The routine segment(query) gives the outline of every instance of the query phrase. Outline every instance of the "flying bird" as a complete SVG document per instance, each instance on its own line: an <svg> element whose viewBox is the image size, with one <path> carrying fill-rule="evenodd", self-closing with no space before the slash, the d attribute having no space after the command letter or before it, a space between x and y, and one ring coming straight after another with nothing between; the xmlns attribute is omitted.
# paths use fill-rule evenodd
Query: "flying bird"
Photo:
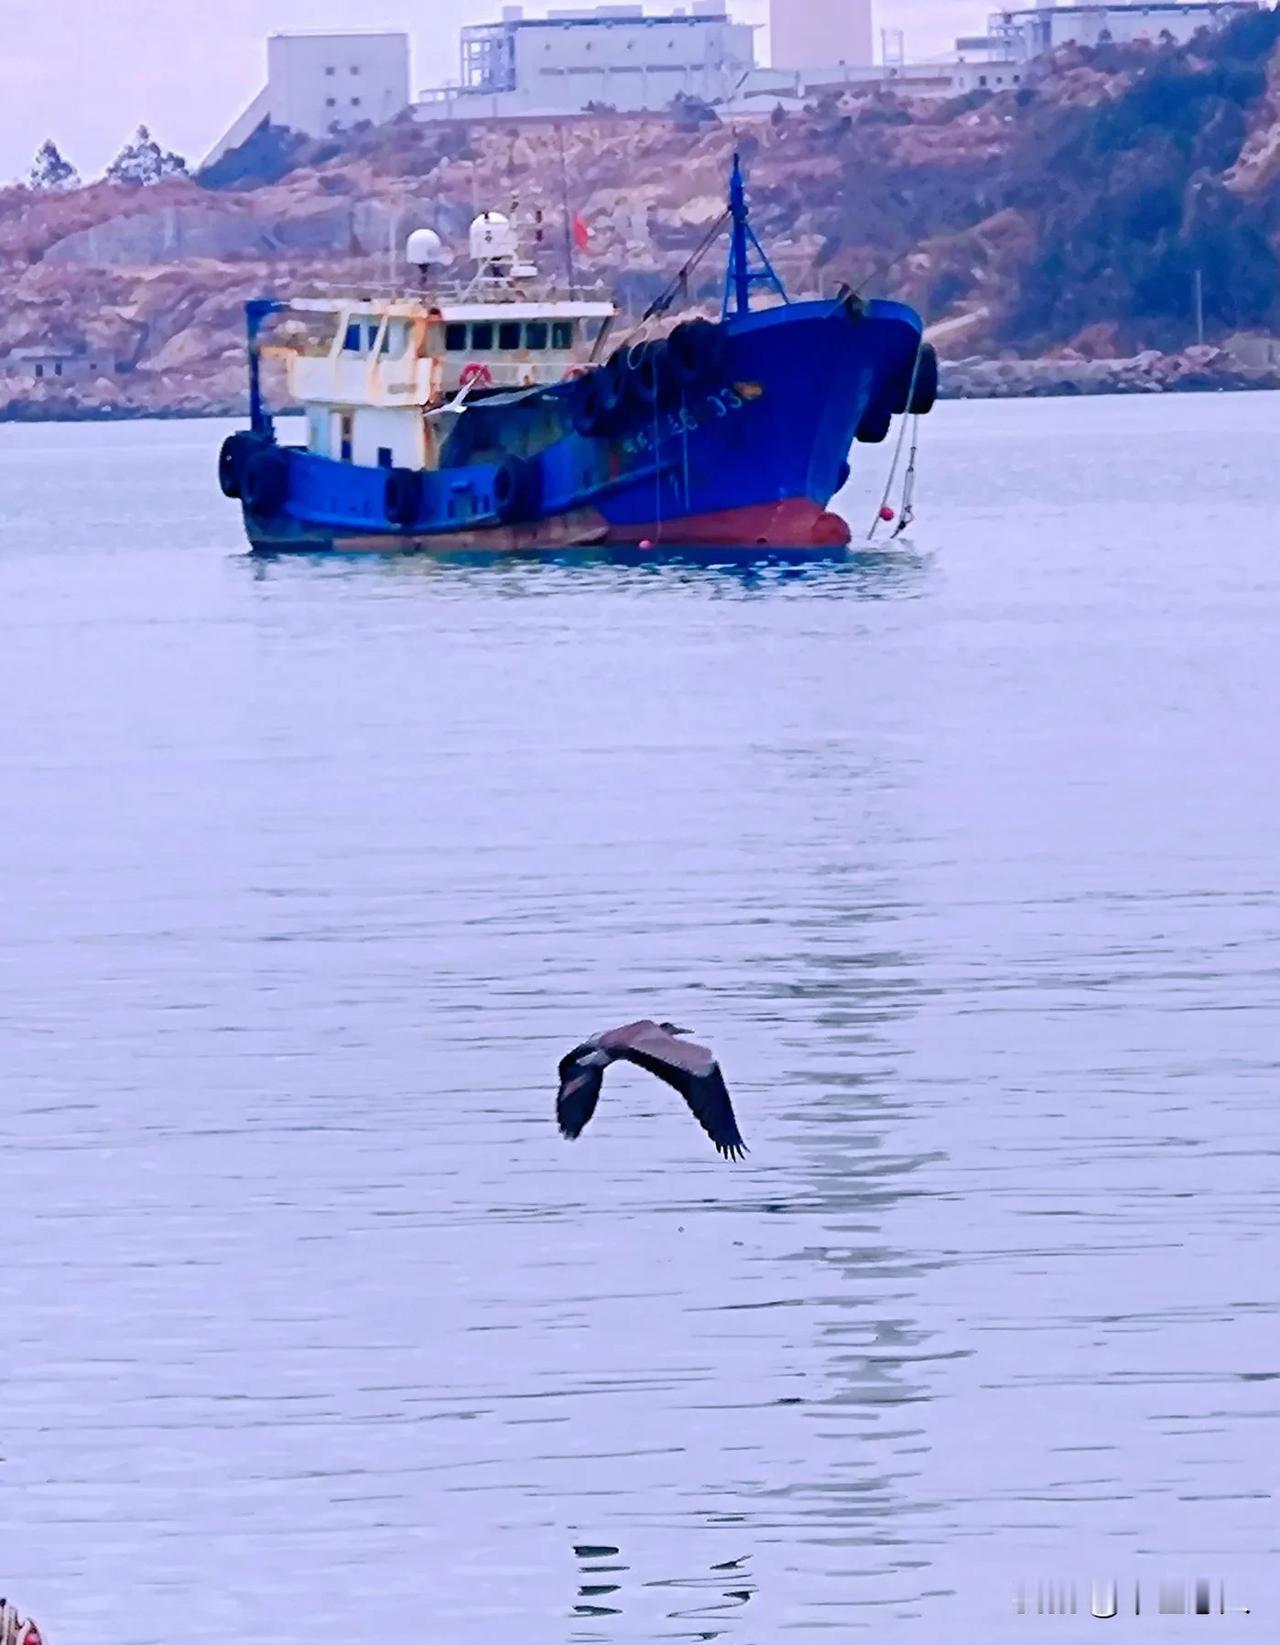
<svg viewBox="0 0 1280 1645"><path fill-rule="evenodd" d="M741 1159L746 1152L721 1070L713 1052L682 1037L689 1032L669 1023L641 1021L602 1033L575 1048L561 1061L557 1116L562 1136L576 1140L592 1119L600 1097L605 1070L616 1061L627 1061L653 1074L679 1092L725 1159Z"/></svg>

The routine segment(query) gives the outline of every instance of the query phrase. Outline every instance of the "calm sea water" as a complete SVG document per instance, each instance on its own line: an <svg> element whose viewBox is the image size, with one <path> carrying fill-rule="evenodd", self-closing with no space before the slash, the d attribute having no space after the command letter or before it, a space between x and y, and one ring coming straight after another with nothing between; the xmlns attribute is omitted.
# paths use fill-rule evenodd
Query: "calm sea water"
<svg viewBox="0 0 1280 1645"><path fill-rule="evenodd" d="M928 426L914 539L837 571L790 578L672 570L448 569L422 562L252 564L212 477L221 424L0 429L0 1131L1 1585L58 1645L295 1645L325 1638L454 1644L883 1639L980 1645L1073 1627L1014 1616L1018 1580L1141 1580L1217 1578L1252 1615L1193 1624L1221 1640L1273 1638L1280 1609L1280 1197L1277 727L1280 716L1277 396L942 406ZM584 1033L648 1012L685 1020L722 1052L752 1156L723 1166L672 1093L621 1070L581 1144L562 1144L551 1118L556 1059ZM882 447L844 500L861 523L878 501Z"/></svg>

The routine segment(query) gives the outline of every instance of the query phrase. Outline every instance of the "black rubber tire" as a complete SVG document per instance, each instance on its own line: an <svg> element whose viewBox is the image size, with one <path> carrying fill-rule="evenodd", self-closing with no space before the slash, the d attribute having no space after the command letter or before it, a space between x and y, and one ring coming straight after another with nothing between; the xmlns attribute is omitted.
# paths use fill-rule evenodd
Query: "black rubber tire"
<svg viewBox="0 0 1280 1645"><path fill-rule="evenodd" d="M242 497L246 508L255 515L266 516L277 511L287 496L289 485L288 459L278 448L268 447L252 453L245 467L242 482Z"/></svg>
<svg viewBox="0 0 1280 1645"><path fill-rule="evenodd" d="M926 415L936 401L938 385L938 359L936 351L931 344L921 344L918 359L913 357L896 379L890 404L894 415L903 415L910 412L915 415Z"/></svg>
<svg viewBox="0 0 1280 1645"><path fill-rule="evenodd" d="M225 497L238 501L242 495L244 471L249 458L259 442L254 436L243 430L229 436L224 441L220 452L218 466L220 488Z"/></svg>
<svg viewBox="0 0 1280 1645"><path fill-rule="evenodd" d="M611 356L600 374L600 406L605 425L613 431L626 421L635 404L636 396L636 382L628 360L629 350L622 348Z"/></svg>
<svg viewBox="0 0 1280 1645"><path fill-rule="evenodd" d="M704 319L697 319L678 326L667 341L671 366L680 384L686 389L695 390L714 386L724 371L727 354L727 341L723 328Z"/></svg>
<svg viewBox="0 0 1280 1645"><path fill-rule="evenodd" d="M421 512L423 481L420 471L403 468L393 468L388 472L385 490L385 512L389 523L405 529L417 524Z"/></svg>
<svg viewBox="0 0 1280 1645"><path fill-rule="evenodd" d="M924 344L921 350L909 410L914 415L920 416L930 414L937 400L939 387L939 361L936 349L930 344Z"/></svg>
<svg viewBox="0 0 1280 1645"><path fill-rule="evenodd" d="M530 519L538 513L541 505L541 470L538 464L527 459L507 458L499 465L494 482L494 512L503 524Z"/></svg>
<svg viewBox="0 0 1280 1645"><path fill-rule="evenodd" d="M892 413L887 406L873 406L865 414L855 436L860 443L879 444L887 438L892 422Z"/></svg>
<svg viewBox="0 0 1280 1645"><path fill-rule="evenodd" d="M601 371L595 369L578 381L572 404L572 420L575 432L584 438L599 438L605 431L607 421L603 405Z"/></svg>
<svg viewBox="0 0 1280 1645"><path fill-rule="evenodd" d="M641 404L649 410L665 409L678 400L680 389L674 371L667 342L655 340L642 345L633 364L636 394Z"/></svg>

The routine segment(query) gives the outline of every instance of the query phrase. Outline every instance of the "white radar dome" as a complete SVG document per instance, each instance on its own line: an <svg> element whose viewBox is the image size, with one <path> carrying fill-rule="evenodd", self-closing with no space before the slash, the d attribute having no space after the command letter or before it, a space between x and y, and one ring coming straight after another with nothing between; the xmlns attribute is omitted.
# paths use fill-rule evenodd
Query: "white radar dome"
<svg viewBox="0 0 1280 1645"><path fill-rule="evenodd" d="M445 246L438 233L431 229L424 228L414 231L408 238L406 250L407 261L411 266L422 268L447 265L452 259L452 255Z"/></svg>
<svg viewBox="0 0 1280 1645"><path fill-rule="evenodd" d="M475 219L470 229L470 246L472 259L478 262L489 262L515 259L518 251L518 237L509 219L500 213L487 212Z"/></svg>

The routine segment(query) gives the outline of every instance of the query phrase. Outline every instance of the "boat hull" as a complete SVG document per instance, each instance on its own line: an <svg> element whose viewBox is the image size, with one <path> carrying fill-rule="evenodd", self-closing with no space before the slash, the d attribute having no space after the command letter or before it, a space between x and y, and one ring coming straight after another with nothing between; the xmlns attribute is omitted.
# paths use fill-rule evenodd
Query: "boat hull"
<svg viewBox="0 0 1280 1645"><path fill-rule="evenodd" d="M389 521L387 471L342 463L293 448L278 448L287 469L279 502L267 512L245 507L246 531L256 552L390 552L560 555L571 549L719 548L808 557L838 553L850 543L848 526L827 507L847 477L856 435L877 408L889 409L920 344L920 322L914 311L894 303L873 303L864 311L843 303L798 303L725 321L723 352L713 378L659 408L637 403L618 428L595 438L571 429L569 385L523 402L466 412L480 446L465 460L423 474L420 507L408 524ZM514 454L537 500L516 519L500 506L501 468ZM539 418L536 450L521 452Z"/></svg>

